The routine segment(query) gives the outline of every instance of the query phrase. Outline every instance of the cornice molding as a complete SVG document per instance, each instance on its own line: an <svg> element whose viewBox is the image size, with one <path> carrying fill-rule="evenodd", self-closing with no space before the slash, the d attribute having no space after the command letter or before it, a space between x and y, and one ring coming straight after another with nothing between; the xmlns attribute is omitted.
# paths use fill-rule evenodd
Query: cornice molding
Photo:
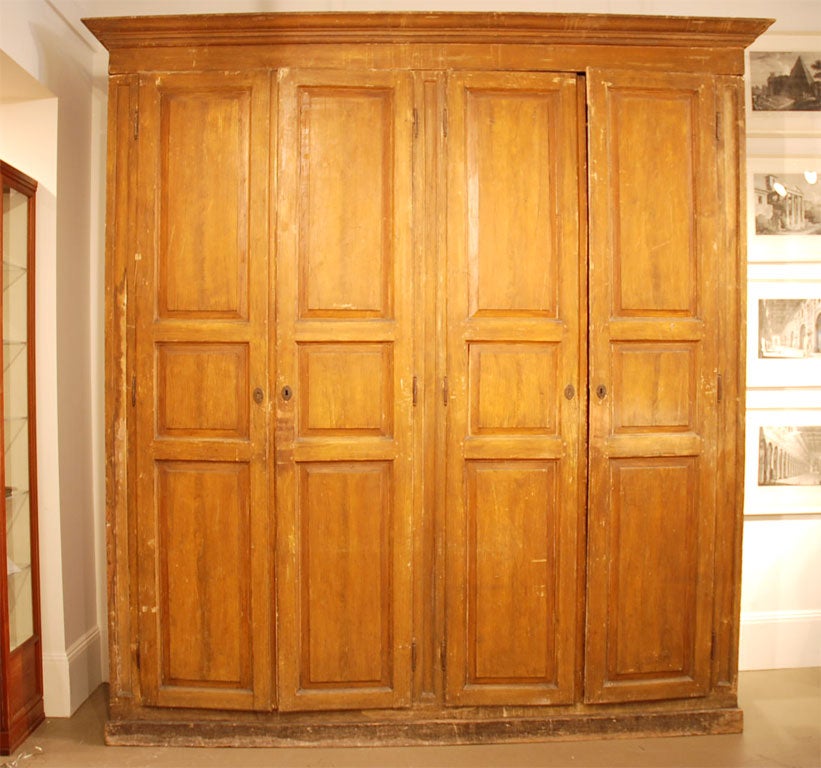
<svg viewBox="0 0 821 768"><path fill-rule="evenodd" d="M350 13L293 13L182 15L90 18L82 21L109 51L125 49L167 47L254 46L308 44L400 44L405 43L464 44L512 43L528 45L587 45L745 48L774 22L770 19L583 14L499 13Z"/></svg>

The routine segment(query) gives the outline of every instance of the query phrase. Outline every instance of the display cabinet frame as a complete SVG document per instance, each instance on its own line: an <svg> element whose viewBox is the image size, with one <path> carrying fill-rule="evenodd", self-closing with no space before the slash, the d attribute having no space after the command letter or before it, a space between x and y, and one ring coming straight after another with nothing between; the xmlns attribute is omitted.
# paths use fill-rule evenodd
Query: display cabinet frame
<svg viewBox="0 0 821 768"><path fill-rule="evenodd" d="M36 450L34 317L35 214L37 182L6 163L0 161L3 189L2 244L3 266L3 352L3 386L0 393L3 409L2 435L3 460L0 464L4 489L3 502L5 525L0 528L0 546L6 556L7 566L0 576L0 746L0 754L9 755L44 719L39 574Z"/></svg>

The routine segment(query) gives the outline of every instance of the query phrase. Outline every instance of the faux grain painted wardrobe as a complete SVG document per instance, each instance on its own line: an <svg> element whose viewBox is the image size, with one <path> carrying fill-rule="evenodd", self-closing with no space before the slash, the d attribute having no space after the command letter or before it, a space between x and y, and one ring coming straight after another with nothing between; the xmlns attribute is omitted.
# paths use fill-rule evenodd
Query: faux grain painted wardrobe
<svg viewBox="0 0 821 768"><path fill-rule="evenodd" d="M734 732L743 726L736 696L744 421L744 48L770 25L766 20L534 14L339 14L174 16L85 21L110 52L106 344L111 684L110 743L219 745L455 743L596 736Z"/></svg>

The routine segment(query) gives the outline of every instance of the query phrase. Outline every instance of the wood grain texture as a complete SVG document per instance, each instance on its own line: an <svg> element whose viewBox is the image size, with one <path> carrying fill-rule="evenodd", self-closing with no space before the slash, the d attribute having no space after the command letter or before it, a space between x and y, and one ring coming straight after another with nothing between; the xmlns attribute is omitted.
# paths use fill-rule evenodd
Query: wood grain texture
<svg viewBox="0 0 821 768"><path fill-rule="evenodd" d="M412 81L406 73L290 70L279 77L279 175L277 273L277 541L280 708L290 710L403 706L409 703L411 683L411 596L413 304L411 205Z"/></svg>
<svg viewBox="0 0 821 768"><path fill-rule="evenodd" d="M108 276L107 342L112 681L111 743L327 744L453 743L740 730L735 691L739 598L743 419L743 183L740 177L743 49L767 21L516 14L253 14L90 21L111 51ZM228 606L213 598L218 581L233 596ZM181 628L201 626L193 640Z"/></svg>
<svg viewBox="0 0 821 768"><path fill-rule="evenodd" d="M136 463L135 509L137 530L140 682L144 701L163 706L270 708L273 697L267 468L267 305L268 75L169 74L143 80L140 87L137 218L140 223L135 264L136 329L134 383L130 401L135 414L134 446ZM261 402L251 401L254 388L262 392Z"/></svg>
<svg viewBox="0 0 821 768"><path fill-rule="evenodd" d="M451 704L559 703L573 698L576 574L577 498L581 425L579 351L579 290L577 141L579 129L575 78L568 75L452 74L448 82L448 202L447 301L448 403L447 465L446 696ZM563 393L568 385L574 389L569 399Z"/></svg>
<svg viewBox="0 0 821 768"><path fill-rule="evenodd" d="M590 271L602 277L591 281L590 308L589 526L587 576L588 603L585 681L585 700L597 702L671 698L704 694L709 687L713 598L713 564L716 514L717 368L717 274L715 92L711 79L678 75L637 77L629 72L589 72L591 206L605 215L590 218Z"/></svg>

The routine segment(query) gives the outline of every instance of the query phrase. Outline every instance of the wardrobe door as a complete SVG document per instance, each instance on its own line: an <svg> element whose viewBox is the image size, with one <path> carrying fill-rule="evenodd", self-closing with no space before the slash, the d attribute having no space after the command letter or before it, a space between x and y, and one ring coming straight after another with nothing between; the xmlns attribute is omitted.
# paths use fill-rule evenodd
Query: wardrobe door
<svg viewBox="0 0 821 768"><path fill-rule="evenodd" d="M580 450L586 383L578 362L586 350L579 330L584 328L584 264L580 246L580 109L576 76L533 73L467 73L450 75L447 91L447 256L444 273L447 284L447 377L444 388L447 419L446 590L446 698L451 704L500 705L564 703L574 700L578 598L577 542L585 461Z"/></svg>
<svg viewBox="0 0 821 768"><path fill-rule="evenodd" d="M586 699L592 703L696 696L707 692L710 670L714 535L716 516L717 398L720 394L717 348L717 265L720 222L716 180L717 152L715 95L712 80L695 76L593 71L589 74L590 232L590 453Z"/></svg>
<svg viewBox="0 0 821 768"><path fill-rule="evenodd" d="M277 423L276 446L278 545L278 590L280 707L284 709L328 709L401 706L409 703L411 678L411 587L413 360L411 225L412 82L408 73L387 71L335 72L293 70L279 74L279 155L277 225Z"/></svg>
<svg viewBox="0 0 821 768"><path fill-rule="evenodd" d="M271 580L266 459L267 455L268 262L268 75L221 73L144 77L139 93L138 158L135 271L136 343L132 397L135 419L135 511L137 519L139 654L143 703L165 706L265 709L271 707Z"/></svg>

